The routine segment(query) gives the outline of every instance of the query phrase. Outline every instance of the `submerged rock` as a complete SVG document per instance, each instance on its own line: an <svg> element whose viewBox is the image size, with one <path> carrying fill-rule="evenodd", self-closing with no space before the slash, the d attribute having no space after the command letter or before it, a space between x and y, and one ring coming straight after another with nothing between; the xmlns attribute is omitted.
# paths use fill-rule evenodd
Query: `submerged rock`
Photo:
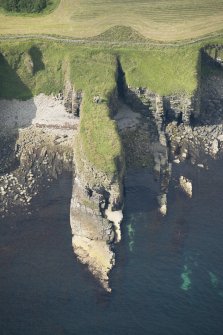
<svg viewBox="0 0 223 335"><path fill-rule="evenodd" d="M190 180L183 176L182 176L179 178L179 182L182 189L191 199L192 196L192 182Z"/></svg>
<svg viewBox="0 0 223 335"><path fill-rule="evenodd" d="M158 197L159 209L160 214L164 216L167 214L167 194L163 194Z"/></svg>
<svg viewBox="0 0 223 335"><path fill-rule="evenodd" d="M216 155L217 154L219 150L219 146L218 141L217 139L214 139L211 145L211 146L210 150L213 155Z"/></svg>
<svg viewBox="0 0 223 335"><path fill-rule="evenodd" d="M116 242L120 242L121 240L121 230L120 225L123 219L123 215L122 210L114 211L111 210L111 208L108 208L105 212L106 215L108 220L112 222L113 222L115 231L116 241Z"/></svg>

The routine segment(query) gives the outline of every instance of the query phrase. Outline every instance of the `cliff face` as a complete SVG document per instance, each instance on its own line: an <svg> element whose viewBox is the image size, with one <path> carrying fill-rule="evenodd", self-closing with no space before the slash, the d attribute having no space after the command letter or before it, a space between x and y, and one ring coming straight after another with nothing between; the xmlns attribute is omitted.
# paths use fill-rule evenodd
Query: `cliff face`
<svg viewBox="0 0 223 335"><path fill-rule="evenodd" d="M72 198L71 202L70 221L73 235L72 242L75 254L76 254L81 262L88 265L89 269L100 281L106 290L110 291L108 280L109 280L109 273L115 262L115 257L113 249L113 242L119 241L121 237L120 230L120 225L122 218L122 210L113 210L112 205L113 203L112 198L116 192L114 192L114 185L108 188L105 195L102 190L96 188L88 189L77 173L74 180Z"/></svg>
<svg viewBox="0 0 223 335"><path fill-rule="evenodd" d="M167 205L168 191L172 168L172 157L170 157L170 152L172 144L167 129L173 129L175 127L180 130L180 124L186 127L190 127L192 115L194 115L196 111L195 106L195 97L188 94L177 94L169 96L161 96L144 87L135 88L125 85L125 101L131 108L133 110L141 116L141 124L134 129L126 129L123 135L123 140L125 144L126 142L125 138L130 136L130 142L135 133L140 141L135 141L134 151L129 150L129 145L127 141L126 150L128 154L134 157L136 152L140 151L140 158L145 157L142 161L142 166L150 166L155 179L157 182L157 200L159 211L161 215L166 215L168 210Z"/></svg>

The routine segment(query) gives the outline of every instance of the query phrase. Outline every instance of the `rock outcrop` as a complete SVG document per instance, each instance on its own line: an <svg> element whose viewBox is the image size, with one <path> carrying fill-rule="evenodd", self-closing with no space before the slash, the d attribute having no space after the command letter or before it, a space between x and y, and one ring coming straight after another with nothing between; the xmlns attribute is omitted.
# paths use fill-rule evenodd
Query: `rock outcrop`
<svg viewBox="0 0 223 335"><path fill-rule="evenodd" d="M76 177L74 181L73 190L73 194L71 203L70 220L73 237L72 239L72 243L75 253L81 262L88 265L89 269L93 273L95 277L99 279L105 289L109 291L109 279L108 275L115 262L114 253L112 250L112 243L115 238L115 231L112 222L105 218L100 211L100 203L104 200L102 195L93 191L91 195L89 195L89 190L87 190L85 185L82 184L80 180Z"/></svg>
<svg viewBox="0 0 223 335"><path fill-rule="evenodd" d="M190 180L183 176L180 176L179 181L181 187L184 192L191 198L192 196L192 184L191 180Z"/></svg>
<svg viewBox="0 0 223 335"><path fill-rule="evenodd" d="M39 187L44 179L50 180L57 177L64 171L72 171L73 167L73 137L79 121L66 113L63 105L63 101L58 101L54 96L48 97L42 94L34 98L26 101L11 100L0 100L1 117L0 143L4 143L4 147L1 148L0 195L1 204L0 213L4 216L15 206L20 206L29 212L29 205L34 197L39 191Z"/></svg>
<svg viewBox="0 0 223 335"><path fill-rule="evenodd" d="M64 100L64 105L66 112L67 112L74 115L74 116L79 117L80 113L80 109L82 100L82 92L80 91L76 91L73 86L69 80L67 80L65 84L64 90L63 94L61 94Z"/></svg>

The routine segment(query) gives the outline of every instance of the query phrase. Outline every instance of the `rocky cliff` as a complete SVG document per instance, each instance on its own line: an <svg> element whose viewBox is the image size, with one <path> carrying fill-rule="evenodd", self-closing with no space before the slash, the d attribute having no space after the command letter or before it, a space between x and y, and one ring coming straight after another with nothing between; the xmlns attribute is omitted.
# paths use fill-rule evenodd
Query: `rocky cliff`
<svg viewBox="0 0 223 335"><path fill-rule="evenodd" d="M186 160L203 168L207 166L208 157L221 157L223 149L223 120L222 116L223 84L222 66L204 50L201 53L201 67L198 77L198 86L193 95L184 92L163 96L151 91L148 87L132 87L127 84L119 58L115 64L117 68L115 79L111 71L111 84L106 93L84 90L75 87L70 78L68 67L65 72L64 87L59 94L49 96L41 94L25 101L0 99L0 121L2 126L0 130L0 198L2 202L1 211L2 217L16 205L28 208L30 202L38 191L38 186L44 178L56 178L64 169L73 171L73 188L70 211L70 223L72 231L72 243L74 251L80 261L88 266L90 270L100 281L105 290L110 291L109 274L115 263L115 244L121 240L121 227L123 204L123 176L126 168L142 166L150 168L157 183L157 204L160 215L166 215L168 211L168 189L173 164L179 164ZM180 176L179 185L187 196L192 197L192 182L188 176ZM30 69L30 76L34 76L34 64L27 54L23 60L26 68ZM111 143L99 152L105 141ZM114 151L109 157L107 147ZM102 166L110 162L109 168ZM97 141L97 150L94 149ZM96 161L100 159L100 164Z"/></svg>
<svg viewBox="0 0 223 335"><path fill-rule="evenodd" d="M108 292L110 291L109 280L109 272L115 264L115 243L121 241L121 233L120 224L122 220L123 196L123 177L125 166L132 167L138 165L151 167L158 185L157 190L157 204L161 215L166 215L168 210L168 189L171 176L172 164L178 164L188 159L194 164L205 166L206 159L200 154L202 150L206 156L217 157L220 153L222 132L221 115L222 84L221 69L204 75L202 71L198 89L193 96L185 93L161 96L146 88L133 88L127 85L120 63L117 79L117 92L115 89L108 104L111 112L110 117L116 121L117 127L122 143L125 154L125 162L117 160L116 172L110 175L103 172L90 162L84 153L83 146L78 130L74 139L74 173L73 191L71 203L70 221L73 235L72 242L75 253L81 262L88 265L90 270ZM186 176L182 176L178 184L188 196L192 197L192 183ZM68 90L70 94L67 105L78 95L71 86ZM201 54L201 67L207 67L206 55ZM81 104L77 102L79 114L81 113ZM70 103L71 112L74 105ZM213 123L215 130L213 134Z"/></svg>
<svg viewBox="0 0 223 335"><path fill-rule="evenodd" d="M223 94L223 71L222 64L217 60L209 56L205 49L202 49L200 53L200 68L198 74L198 84L197 89L193 94L177 93L167 96L161 96L143 87L134 88L129 86L125 83L124 88L124 98L126 103L136 112L141 115L141 123L133 127L129 127L121 132L125 146L127 162L129 156L134 157L137 151L143 150L146 154L147 160L141 161L142 165L149 162L153 165L154 177L158 183L157 199L159 210L162 215L166 215L168 210L168 187L171 176L172 164L179 164L186 161L196 164L201 168L207 167L208 157L217 158L222 156L223 142L223 118L222 114ZM183 175L179 181L179 185L191 198L192 194L192 182ZM138 138L143 140L137 142L134 136L136 133ZM145 137L147 139L148 149L144 144ZM126 137L131 139L126 142ZM144 155L140 152L141 159ZM134 144L130 143L134 139Z"/></svg>

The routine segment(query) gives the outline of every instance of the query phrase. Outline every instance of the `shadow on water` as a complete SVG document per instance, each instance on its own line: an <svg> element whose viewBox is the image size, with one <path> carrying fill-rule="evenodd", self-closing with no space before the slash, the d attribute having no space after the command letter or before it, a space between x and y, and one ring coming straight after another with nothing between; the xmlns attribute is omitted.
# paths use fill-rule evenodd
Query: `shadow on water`
<svg viewBox="0 0 223 335"><path fill-rule="evenodd" d="M30 113L22 117L23 110L17 110L15 102L12 101L11 107L9 104L5 104L2 99L28 99L32 97L32 93L30 89L23 83L17 72L16 63L13 68L12 68L5 57L0 52L0 122L1 126L0 133L0 173L14 169L18 163L16 159L15 152L15 144L18 137L18 131L19 127L27 126L31 125L32 120L36 114L36 107L33 101L30 99L29 107ZM23 124L19 124L21 117L24 119ZM22 57L18 55L17 61L20 62Z"/></svg>

